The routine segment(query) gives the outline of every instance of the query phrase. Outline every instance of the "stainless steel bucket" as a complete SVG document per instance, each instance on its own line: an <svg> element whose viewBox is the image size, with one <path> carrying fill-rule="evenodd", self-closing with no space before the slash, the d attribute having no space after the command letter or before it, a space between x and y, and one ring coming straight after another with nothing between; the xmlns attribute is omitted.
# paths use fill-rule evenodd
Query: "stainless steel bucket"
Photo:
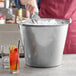
<svg viewBox="0 0 76 76"><path fill-rule="evenodd" d="M52 67L60 65L62 63L62 59L64 47L67 33L69 21L65 20L61 20L62 19L58 20L60 19L54 19L58 21L58 22L61 21L62 24L58 24L58 25L55 24L51 25L53 24L48 25L31 25L30 23L30 25L22 23L19 25L20 29L21 36L24 52L25 50L25 55L26 65L37 67ZM45 22L43 23L45 24Z"/></svg>

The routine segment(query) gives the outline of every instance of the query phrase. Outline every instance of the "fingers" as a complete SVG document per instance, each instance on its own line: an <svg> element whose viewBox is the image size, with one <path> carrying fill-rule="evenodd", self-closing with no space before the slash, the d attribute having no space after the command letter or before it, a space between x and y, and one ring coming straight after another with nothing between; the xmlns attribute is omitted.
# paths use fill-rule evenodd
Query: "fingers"
<svg viewBox="0 0 76 76"><path fill-rule="evenodd" d="M31 15L37 11L35 10L39 9L37 7L36 0L25 0L24 4L25 3L26 10L25 13L27 18L30 18L30 14ZM21 0L21 1L22 1L23 0Z"/></svg>
<svg viewBox="0 0 76 76"><path fill-rule="evenodd" d="M35 7L32 7L30 10L31 15L33 13L35 13Z"/></svg>
<svg viewBox="0 0 76 76"><path fill-rule="evenodd" d="M30 4L26 4L26 6L25 4L26 8L31 14L35 12L35 7Z"/></svg>
<svg viewBox="0 0 76 76"><path fill-rule="evenodd" d="M25 13L26 18L30 18L30 14L31 15L29 11L29 9L28 11L26 8Z"/></svg>

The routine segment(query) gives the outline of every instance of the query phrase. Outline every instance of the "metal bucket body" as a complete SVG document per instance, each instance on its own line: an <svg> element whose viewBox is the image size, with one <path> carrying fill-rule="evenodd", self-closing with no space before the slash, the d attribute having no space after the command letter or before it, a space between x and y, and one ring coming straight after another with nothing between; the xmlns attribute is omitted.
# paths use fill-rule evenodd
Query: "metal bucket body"
<svg viewBox="0 0 76 76"><path fill-rule="evenodd" d="M60 65L62 63L62 59L64 47L67 33L68 28L68 24L63 25L59 25L55 26L56 25L52 26L54 25L48 26L49 25L43 26L36 26L30 25L20 24L22 25L18 25L20 26L20 30L22 42L24 51L25 51L25 55L26 65L37 67L52 67Z"/></svg>

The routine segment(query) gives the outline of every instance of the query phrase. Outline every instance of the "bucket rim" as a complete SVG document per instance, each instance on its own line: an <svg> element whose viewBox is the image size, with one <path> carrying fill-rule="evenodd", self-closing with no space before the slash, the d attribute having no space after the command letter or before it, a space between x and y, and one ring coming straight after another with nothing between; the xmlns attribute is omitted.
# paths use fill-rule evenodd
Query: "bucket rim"
<svg viewBox="0 0 76 76"><path fill-rule="evenodd" d="M66 24L62 25L29 25L21 24L23 25L18 25L20 26L31 27L57 27L68 26L68 24L64 25Z"/></svg>

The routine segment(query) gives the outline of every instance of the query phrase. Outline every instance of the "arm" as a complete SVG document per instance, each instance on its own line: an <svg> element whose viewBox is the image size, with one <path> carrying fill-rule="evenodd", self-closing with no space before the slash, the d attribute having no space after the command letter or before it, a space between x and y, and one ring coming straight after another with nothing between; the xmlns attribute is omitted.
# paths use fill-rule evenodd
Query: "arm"
<svg viewBox="0 0 76 76"><path fill-rule="evenodd" d="M15 3L17 8L21 8L25 9L25 4L24 3L26 2L23 0L22 4L20 1L21 0L14 0ZM40 4L41 0L37 0L38 9L39 7L40 9ZM22 5L23 3L24 5Z"/></svg>
<svg viewBox="0 0 76 76"><path fill-rule="evenodd" d="M20 0L20 2L21 4L26 6L26 9L30 11L30 12L33 11L35 11L33 12L37 11L38 7L37 6L37 0Z"/></svg>
<svg viewBox="0 0 76 76"><path fill-rule="evenodd" d="M25 8L26 7L25 13L27 18L30 17L33 12L38 12L38 9L36 0L15 0L16 7L21 8Z"/></svg>

